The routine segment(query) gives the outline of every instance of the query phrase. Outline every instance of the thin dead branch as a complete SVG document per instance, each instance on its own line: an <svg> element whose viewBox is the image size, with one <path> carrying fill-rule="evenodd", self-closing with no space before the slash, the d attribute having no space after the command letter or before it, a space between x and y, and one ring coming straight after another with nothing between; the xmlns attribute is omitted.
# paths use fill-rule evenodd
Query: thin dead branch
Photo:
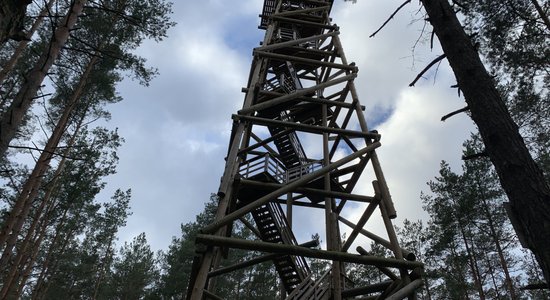
<svg viewBox="0 0 550 300"><path fill-rule="evenodd" d="M400 10L406 5L412 1L413 0L407 0L396 9L390 16L382 25L379 29L377 29L374 33L369 36L371 38L373 37L386 26L386 25L397 13Z"/></svg>
<svg viewBox="0 0 550 300"><path fill-rule="evenodd" d="M446 115L441 118L441 121L447 121L445 120L457 114L468 111L469 110L469 106L467 106L463 108L450 113Z"/></svg>
<svg viewBox="0 0 550 300"><path fill-rule="evenodd" d="M423 69L409 85L409 87L413 87L416 83L432 66L436 64L440 61L444 59L447 56L444 54L442 54L435 59Z"/></svg>
<svg viewBox="0 0 550 300"><path fill-rule="evenodd" d="M13 145L9 145L9 148L18 149L22 149L31 151L35 151L44 152L54 155L64 158L74 160L86 161L86 159L78 158L70 156L69 156L55 152L54 152L38 148L35 144L35 147L21 146Z"/></svg>
<svg viewBox="0 0 550 300"><path fill-rule="evenodd" d="M488 153L487 155L486 151L482 151L482 152L469 155L464 155L462 156L462 160L466 161L467 160L475 159L483 157L488 157Z"/></svg>
<svg viewBox="0 0 550 300"><path fill-rule="evenodd" d="M36 96L31 99L35 100L34 99L44 98L48 96L52 95L52 93L46 93L48 94L44 94Z"/></svg>

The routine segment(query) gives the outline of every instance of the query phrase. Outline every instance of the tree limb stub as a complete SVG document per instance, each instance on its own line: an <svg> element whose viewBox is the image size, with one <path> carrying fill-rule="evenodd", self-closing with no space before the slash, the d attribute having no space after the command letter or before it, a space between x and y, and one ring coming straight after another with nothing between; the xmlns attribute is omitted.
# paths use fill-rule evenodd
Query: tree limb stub
<svg viewBox="0 0 550 300"><path fill-rule="evenodd" d="M441 119L441 121L445 121L449 118L457 114L468 111L469 110L469 106L467 106L463 108L455 111L443 116Z"/></svg>

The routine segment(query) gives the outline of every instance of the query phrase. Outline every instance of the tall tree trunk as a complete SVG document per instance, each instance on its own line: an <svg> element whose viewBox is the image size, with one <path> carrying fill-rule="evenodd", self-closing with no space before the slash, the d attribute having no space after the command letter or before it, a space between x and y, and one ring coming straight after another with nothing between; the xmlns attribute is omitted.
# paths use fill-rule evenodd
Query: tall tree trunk
<svg viewBox="0 0 550 300"><path fill-rule="evenodd" d="M15 97L8 110L5 112L0 121L0 156L3 156L7 150L10 142L14 137L26 114L29 109L36 94L47 73L59 55L69 36L70 31L76 23L78 16L82 13L86 0L75 0L68 13L56 30L53 36L49 46L43 53L36 65L28 74L25 82Z"/></svg>
<svg viewBox="0 0 550 300"><path fill-rule="evenodd" d="M7 1L2 1L0 4L0 47L10 38L14 38L14 34L15 36L20 37L24 19L27 6L33 1L27 0L11 0Z"/></svg>
<svg viewBox="0 0 550 300"><path fill-rule="evenodd" d="M39 234L36 234L36 230L39 226L45 229L49 221L48 216L50 211L49 207L54 206L52 195L54 191L57 187L57 183L64 169L66 160L74 143L86 116L86 112L83 112L74 132L70 139L64 152L65 157L61 159L55 172L54 171L53 179L42 200L36 211L35 215L23 241L19 246L16 257L6 277L3 281L3 286L0 292L0 299L4 299L9 292L17 285L17 278L21 278L24 272L31 269L37 252L34 248L39 248L42 239L46 231L41 229ZM28 249L31 242L34 247ZM26 283L19 281L19 285L23 285ZM33 242L33 237L37 238ZM18 299L21 295L16 295ZM46 214L42 213L46 210Z"/></svg>
<svg viewBox="0 0 550 300"><path fill-rule="evenodd" d="M480 189L481 193L481 198L484 210L488 223L490 234L496 249L499 257L499 261L505 275L505 284L508 290L509 295L511 300L516 300L517 298L516 292L510 275L508 267L508 263L505 258L503 250L501 244L501 240L498 236L494 220L490 211L489 210L489 205L487 202L482 189Z"/></svg>
<svg viewBox="0 0 550 300"><path fill-rule="evenodd" d="M113 254L112 247L115 236L114 235L110 237L109 242L107 249L98 269L98 273L99 273L96 281L94 285L94 293L92 299L97 299L100 287L103 282L105 274L107 270L110 266L110 261L112 261Z"/></svg>
<svg viewBox="0 0 550 300"><path fill-rule="evenodd" d="M18 287L16 294L19 299L23 293L23 290L30 276L32 271L35 266L34 264L36 260L38 254L41 248L42 242L47 233L48 223L48 219L44 220L44 221L36 239L31 247L30 252L27 263L24 269L20 273L20 279L16 286ZM49 216L55 208L55 204L53 202L47 213Z"/></svg>
<svg viewBox="0 0 550 300"><path fill-rule="evenodd" d="M453 240L452 246L451 244L450 251L455 271L459 271L459 275L458 276L463 289L461 289L462 295L462 299L468 300L470 299L469 294L468 284L466 280L464 272L462 272L462 266L458 261L459 256L457 252L456 251L457 245L456 245Z"/></svg>
<svg viewBox="0 0 550 300"><path fill-rule="evenodd" d="M53 257L58 243L61 240L62 244L60 245L58 253L64 253L69 241L74 233L74 228L70 228L62 241L62 229L66 222L68 218L68 213L70 209L69 205L64 211L61 218L60 222L56 227L55 234L49 247L47 252L46 257L42 265L42 269L37 279L31 295L31 300L43 299L48 289L48 285L44 286L47 277L54 273L57 266L57 260Z"/></svg>
<svg viewBox="0 0 550 300"><path fill-rule="evenodd" d="M39 191L44 174L48 170L50 162L53 157L57 147L67 127L71 116L82 94L87 83L88 78L98 60L98 56L93 56L88 64L66 106L55 127L30 176L23 186L22 191L17 198L14 205L2 227L0 234L0 247L6 245L0 260L0 266L3 266L11 256L20 231L30 211L33 202Z"/></svg>
<svg viewBox="0 0 550 300"><path fill-rule="evenodd" d="M469 226L473 225L475 223L469 216L465 222L460 214L459 216L460 207L456 199L453 198L452 200L454 207L453 209L457 211L456 215L456 219L464 244L468 258L469 263L472 274L477 291L478 289L479 299L485 300L486 298L483 288L483 285L481 281L481 277L477 263L477 260L473 241L470 238L471 246L466 233L466 229L468 229L468 236L471 237L472 233ZM465 225L469 227L465 229Z"/></svg>
<svg viewBox="0 0 550 300"><path fill-rule="evenodd" d="M495 84L482 63L479 56L470 39L464 31L453 10L447 0L421 0L431 23L457 79L460 88L470 109L472 118L477 125L485 145L487 153L495 167L501 183L510 201L510 216L515 229L521 239L525 241L524 245L533 251L543 271L546 281L550 283L550 213L550 187L545 180L542 172L532 158L519 132L495 86Z"/></svg>
<svg viewBox="0 0 550 300"><path fill-rule="evenodd" d="M8 61L4 63L0 72L0 85L3 83L7 75L9 74L16 64L24 50L27 46L30 40L36 31L40 26L45 18L48 14L55 0L49 0L49 1L42 10L40 14L36 19L31 27L31 29L27 32L26 37L27 39L20 41L14 52Z"/></svg>
<svg viewBox="0 0 550 300"><path fill-rule="evenodd" d="M461 221L459 220L459 226L468 257L470 267L476 288L478 292L479 299L484 300L486 298L481 281L481 277L479 271L477 263L477 259L475 255L475 250L472 245L469 244L463 227L460 223Z"/></svg>
<svg viewBox="0 0 550 300"><path fill-rule="evenodd" d="M491 280L493 284L493 288L496 294L497 299L500 299L500 294L499 290L500 290L495 277L495 272L496 272L492 265L492 263L488 256L488 254L485 250L484 252L484 258L489 270L488 270L491 277Z"/></svg>

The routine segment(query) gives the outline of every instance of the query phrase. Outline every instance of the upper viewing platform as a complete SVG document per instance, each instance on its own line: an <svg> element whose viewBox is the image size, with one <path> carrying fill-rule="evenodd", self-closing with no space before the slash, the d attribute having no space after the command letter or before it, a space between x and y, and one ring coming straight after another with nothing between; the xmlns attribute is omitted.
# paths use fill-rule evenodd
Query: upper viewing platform
<svg viewBox="0 0 550 300"><path fill-rule="evenodd" d="M281 5L276 18L283 21L285 18L298 19L302 20L302 22L311 22L325 24L333 4L334 0L264 0L264 4L261 16L261 21L259 27L261 29L267 29L270 18L274 18L274 15L277 9L277 5L280 3ZM304 10L303 14L299 12L299 17L295 14L289 13L292 11L297 11L300 10ZM327 12L326 17L324 19L323 11ZM329 7L328 11L324 9L328 6Z"/></svg>

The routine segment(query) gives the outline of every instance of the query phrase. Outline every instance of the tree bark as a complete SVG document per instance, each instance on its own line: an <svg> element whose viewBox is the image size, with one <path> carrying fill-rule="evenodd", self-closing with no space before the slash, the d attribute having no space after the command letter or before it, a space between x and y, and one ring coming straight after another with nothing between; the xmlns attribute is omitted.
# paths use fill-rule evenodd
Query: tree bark
<svg viewBox="0 0 550 300"><path fill-rule="evenodd" d="M14 51L9 60L2 66L2 70L0 72L0 85L3 83L7 75L9 74L16 64L24 50L27 46L30 40L36 31L42 23L45 17L49 12L55 0L50 0L42 10L40 14L36 19L31 28L26 35L27 39L20 41L17 47Z"/></svg>
<svg viewBox="0 0 550 300"><path fill-rule="evenodd" d="M54 256L54 252L56 249L58 243L62 238L62 229L68 219L67 215L70 209L70 205L69 207L65 208L60 221L54 230L55 234L52 239L47 251L46 258L45 258L41 269L31 294L31 299L33 300L42 299L46 293L48 286L44 286L47 277L54 273L57 266L58 260ZM64 253L67 245L73 235L74 228L69 228L68 232L63 239L58 253Z"/></svg>
<svg viewBox="0 0 550 300"><path fill-rule="evenodd" d="M456 220L463 240L470 268L474 282L476 288L479 296L479 299L483 300L487 299L486 298L483 288L483 285L481 281L481 277L477 263L477 258L475 252L474 244L473 241L471 246L468 242L468 239L466 235L465 229L463 225L464 223L461 218L457 216ZM458 207L455 201L452 202L455 202L455 206L458 210Z"/></svg>
<svg viewBox="0 0 550 300"><path fill-rule="evenodd" d="M35 215L23 241L18 247L17 255L6 277L3 281L4 285L0 291L0 299L4 299L12 291L15 286L20 285L15 296L19 299L21 295L19 293L27 280L20 281L15 278L24 278L25 274L30 272L34 263L38 249L45 234L49 221L49 213L54 205L55 201L52 197L54 190L57 189L57 183L64 169L66 157L61 159L53 176L53 180L45 193L42 201L36 211ZM68 155L84 122L86 113L84 112L79 120L75 130L67 144L65 155ZM36 232L38 228L42 228L37 235ZM43 213L45 209L46 213Z"/></svg>
<svg viewBox="0 0 550 300"><path fill-rule="evenodd" d="M97 299L97 294L98 296L100 286L103 282L105 276L106 270L110 265L110 261L112 261L113 254L112 247L115 236L114 235L110 237L107 249L105 254L99 265L97 270L98 274L96 281L94 284L94 293L92 299Z"/></svg>
<svg viewBox="0 0 550 300"><path fill-rule="evenodd" d="M74 91L56 125L30 176L25 183L11 210L9 215L3 225L0 234L0 247L5 245L0 261L0 265L4 265L11 256L20 231L28 215L33 202L37 195L44 175L49 168L51 159L53 158L55 151L67 127L71 116L83 92L89 77L95 65L98 60L98 56L93 56L87 66L85 71L80 78L77 86Z"/></svg>
<svg viewBox="0 0 550 300"><path fill-rule="evenodd" d="M495 167L502 186L510 201L513 218L519 221L514 224L515 231L527 242L525 246L532 250L543 271L546 281L550 283L550 213L550 188L541 171L532 158L519 132L495 86L495 84L482 63L478 54L458 20L455 13L447 0L421 0L431 23L457 79L460 88L470 109L472 119L477 125L485 145L487 153Z"/></svg>
<svg viewBox="0 0 550 300"><path fill-rule="evenodd" d="M0 156L5 155L10 142L14 137L32 103L35 96L47 73L59 55L63 46L68 40L70 31L76 23L78 16L82 13L86 0L76 0L68 13L56 30L48 48L46 48L34 68L28 73L27 77L20 90L15 97L8 110L5 112L0 121Z"/></svg>
<svg viewBox="0 0 550 300"><path fill-rule="evenodd" d="M23 26L23 19L24 19L27 7L32 1L28 0L10 0L6 1L2 1L0 5L0 47L9 39L15 36L20 37Z"/></svg>

